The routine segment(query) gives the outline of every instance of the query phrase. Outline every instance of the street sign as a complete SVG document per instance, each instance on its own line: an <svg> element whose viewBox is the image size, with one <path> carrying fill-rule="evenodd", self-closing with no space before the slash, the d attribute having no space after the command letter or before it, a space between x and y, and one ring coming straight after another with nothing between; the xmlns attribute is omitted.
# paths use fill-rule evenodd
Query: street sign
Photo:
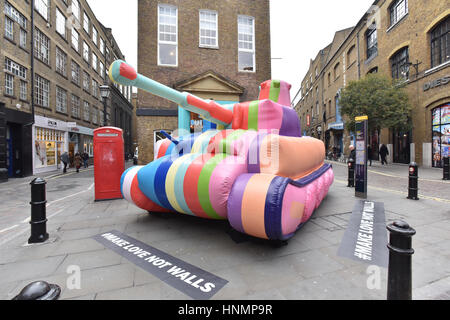
<svg viewBox="0 0 450 320"><path fill-rule="evenodd" d="M368 154L367 150L368 142L368 116L355 117L356 123L356 146L355 181L355 196L360 198L367 199L367 187L368 169L367 165L368 159Z"/></svg>

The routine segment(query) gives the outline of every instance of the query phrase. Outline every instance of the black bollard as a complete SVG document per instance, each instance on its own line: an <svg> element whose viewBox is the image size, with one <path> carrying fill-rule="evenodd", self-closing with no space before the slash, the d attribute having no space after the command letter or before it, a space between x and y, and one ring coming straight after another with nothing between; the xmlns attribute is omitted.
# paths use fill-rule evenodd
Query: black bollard
<svg viewBox="0 0 450 320"><path fill-rule="evenodd" d="M418 195L418 178L419 180L418 171L418 165L414 162L412 162L409 167L409 178L408 197L406 198L413 200L419 200Z"/></svg>
<svg viewBox="0 0 450 320"><path fill-rule="evenodd" d="M355 187L355 163L354 159L350 158L348 162L348 187Z"/></svg>
<svg viewBox="0 0 450 320"><path fill-rule="evenodd" d="M445 157L443 163L444 161L443 170L443 180L450 180L450 159L449 157Z"/></svg>
<svg viewBox="0 0 450 320"><path fill-rule="evenodd" d="M390 233L390 243L388 244L389 254L388 282L387 293L387 300L412 300L412 256L415 252L412 248L412 238L417 232L405 222L399 221L387 226L387 228Z"/></svg>
<svg viewBox="0 0 450 320"><path fill-rule="evenodd" d="M41 281L37 281L30 284L25 287L17 296L12 299L15 300L56 300L60 297L61 289L57 284L49 284L46 282Z"/></svg>
<svg viewBox="0 0 450 320"><path fill-rule="evenodd" d="M40 178L35 178L31 183L31 222L30 220L31 228L31 236L28 241L29 244L40 243L44 242L50 237L46 231L46 203L47 205L46 196L46 181Z"/></svg>

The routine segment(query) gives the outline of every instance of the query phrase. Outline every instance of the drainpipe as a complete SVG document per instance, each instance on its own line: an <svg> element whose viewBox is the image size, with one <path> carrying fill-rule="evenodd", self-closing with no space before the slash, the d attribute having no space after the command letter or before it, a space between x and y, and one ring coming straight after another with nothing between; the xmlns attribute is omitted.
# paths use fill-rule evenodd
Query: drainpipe
<svg viewBox="0 0 450 320"><path fill-rule="evenodd" d="M31 105L32 121L29 125L33 126L35 123L35 114L34 93L34 77L35 79L34 72L34 12L35 0L31 0L31 54L30 58L31 78Z"/></svg>
<svg viewBox="0 0 450 320"><path fill-rule="evenodd" d="M357 36L357 57L358 77L358 81L361 77L360 62L360 31L358 31Z"/></svg>

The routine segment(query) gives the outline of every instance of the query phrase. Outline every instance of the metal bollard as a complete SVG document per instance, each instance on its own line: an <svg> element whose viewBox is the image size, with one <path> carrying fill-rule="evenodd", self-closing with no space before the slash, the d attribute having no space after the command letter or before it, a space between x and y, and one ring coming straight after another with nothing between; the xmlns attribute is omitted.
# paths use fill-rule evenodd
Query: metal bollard
<svg viewBox="0 0 450 320"><path fill-rule="evenodd" d="M390 242L387 246L390 252L389 257L388 279L387 296L388 300L412 300L412 256L415 252L412 248L412 238L417 232L406 223L407 222L398 221L387 226L387 228L390 233Z"/></svg>
<svg viewBox="0 0 450 320"><path fill-rule="evenodd" d="M348 162L348 187L355 187L355 163L354 159L350 158Z"/></svg>
<svg viewBox="0 0 450 320"><path fill-rule="evenodd" d="M445 157L443 163L444 161L443 170L443 180L450 180L450 159L449 157Z"/></svg>
<svg viewBox="0 0 450 320"><path fill-rule="evenodd" d="M28 241L29 244L40 243L44 242L50 237L46 231L46 203L47 205L46 196L46 181L40 178L36 178L30 183L31 187L31 222L30 220L31 228L31 236Z"/></svg>
<svg viewBox="0 0 450 320"><path fill-rule="evenodd" d="M50 284L46 282L41 281L37 281L32 283L28 285L15 297L11 300L56 300L60 297L61 289L57 284Z"/></svg>
<svg viewBox="0 0 450 320"><path fill-rule="evenodd" d="M418 195L418 178L419 180L418 171L418 165L414 162L412 162L409 167L409 178L408 197L406 198L413 200L419 200Z"/></svg>

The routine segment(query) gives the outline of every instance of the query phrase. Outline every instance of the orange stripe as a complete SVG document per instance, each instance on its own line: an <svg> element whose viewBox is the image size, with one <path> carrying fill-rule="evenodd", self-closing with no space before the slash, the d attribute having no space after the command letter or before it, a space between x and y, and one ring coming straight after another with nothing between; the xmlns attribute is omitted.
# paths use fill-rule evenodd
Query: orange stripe
<svg viewBox="0 0 450 320"><path fill-rule="evenodd" d="M271 183L275 176L267 174L256 174L250 179L244 192L242 203L242 221L243 227L246 233L259 238L268 239L265 229L265 207L267 194Z"/></svg>

